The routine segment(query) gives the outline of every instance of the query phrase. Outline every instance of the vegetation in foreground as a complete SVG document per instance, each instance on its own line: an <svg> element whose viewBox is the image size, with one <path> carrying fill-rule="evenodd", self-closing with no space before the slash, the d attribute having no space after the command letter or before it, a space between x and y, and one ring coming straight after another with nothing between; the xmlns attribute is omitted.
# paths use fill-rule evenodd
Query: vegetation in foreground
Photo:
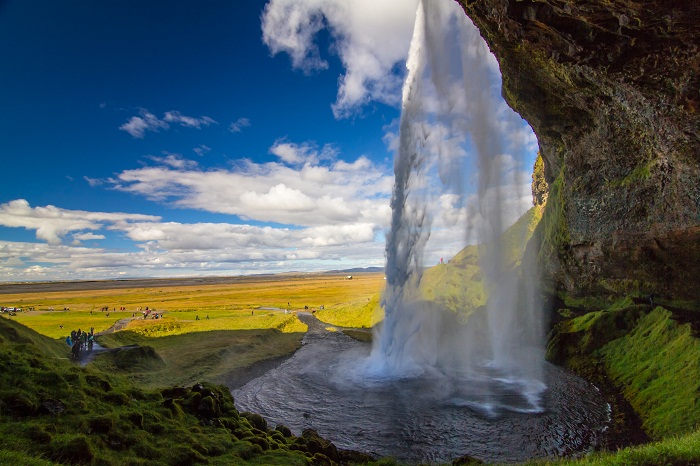
<svg viewBox="0 0 700 466"><path fill-rule="evenodd" d="M291 465L344 463L371 461L370 457L358 453L341 452L310 429L295 437L284 425L271 428L260 415L238 412L227 387L204 383L191 386L144 390L122 376L88 366L81 368L68 360L68 349L62 343L51 340L15 322L2 318L0 322L0 369L3 375L0 382L0 463L5 464L181 465L200 464L222 465L241 464L276 464Z"/></svg>

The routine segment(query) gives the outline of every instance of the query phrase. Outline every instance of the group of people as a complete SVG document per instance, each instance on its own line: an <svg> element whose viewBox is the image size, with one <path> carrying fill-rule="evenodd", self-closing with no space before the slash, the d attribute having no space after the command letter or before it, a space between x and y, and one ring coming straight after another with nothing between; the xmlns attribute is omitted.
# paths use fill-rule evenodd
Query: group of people
<svg viewBox="0 0 700 466"><path fill-rule="evenodd" d="M85 349L89 351L93 350L94 338L94 327L91 327L89 332L80 329L71 331L70 335L65 340L67 345L71 347L71 357L76 360L79 359L81 351Z"/></svg>

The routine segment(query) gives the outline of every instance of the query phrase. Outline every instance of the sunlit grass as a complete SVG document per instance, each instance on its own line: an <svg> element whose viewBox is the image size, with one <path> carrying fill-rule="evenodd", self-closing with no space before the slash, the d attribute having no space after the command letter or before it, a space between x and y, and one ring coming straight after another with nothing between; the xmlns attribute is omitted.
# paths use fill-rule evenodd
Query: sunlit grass
<svg viewBox="0 0 700 466"><path fill-rule="evenodd" d="M383 310L380 306L380 294L377 293L367 298L346 303L339 304L317 311L315 314L318 319L324 322L341 327L364 328L371 328L384 318Z"/></svg>
<svg viewBox="0 0 700 466"><path fill-rule="evenodd" d="M188 310L201 313L219 310L251 310L260 307L270 307L282 309L299 310L305 307L316 308L323 305L327 307L375 294L384 287L383 273L356 274L350 281L343 275L312 274L314 275L288 277L283 275L277 276L273 279L250 277L236 283L207 285L165 286L157 288L138 288L103 290L38 292L0 295L3 305L23 308L34 307L37 311L52 308L58 310L68 307L73 311L97 311L104 306L112 310L126 307L131 313L139 307L155 309L159 311Z"/></svg>
<svg viewBox="0 0 700 466"><path fill-rule="evenodd" d="M100 332L111 327L119 320L125 318L131 318L132 312L107 312L94 311L91 315L90 311L71 311L22 312L13 317L8 317L46 336L56 339L64 339L71 331L79 329L89 331L93 326L95 333Z"/></svg>
<svg viewBox="0 0 700 466"><path fill-rule="evenodd" d="M273 280L251 278L231 284L177 286L173 287L51 292L0 295L4 305L25 308L33 307L36 311L19 313L12 318L44 335L57 339L63 339L73 330L95 328L95 332L103 331L122 319L136 317L128 326L136 331L153 336L161 336L215 330L276 329L285 332L303 332L307 329L300 321L291 318L291 311L308 309L353 307L358 302L363 302L379 292L384 286L383 274L360 274L349 280L344 276L319 274L300 277L280 276ZM161 319L145 319L139 310L148 308L165 316ZM99 311L106 306L109 312ZM123 307L127 311L113 311ZM277 310L257 309L272 308Z"/></svg>

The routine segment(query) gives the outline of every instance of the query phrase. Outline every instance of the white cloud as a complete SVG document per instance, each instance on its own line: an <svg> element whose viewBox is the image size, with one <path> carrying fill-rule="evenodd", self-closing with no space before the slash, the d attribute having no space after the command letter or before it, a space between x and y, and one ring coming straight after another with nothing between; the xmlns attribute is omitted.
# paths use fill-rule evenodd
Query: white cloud
<svg viewBox="0 0 700 466"><path fill-rule="evenodd" d="M212 124L219 124L214 120L207 116L202 116L198 118L194 117L186 116L182 114L178 111L169 111L164 114L163 121L170 123L176 123L182 126L200 129L201 126L208 126Z"/></svg>
<svg viewBox="0 0 700 466"><path fill-rule="evenodd" d="M305 164L316 164L324 160L330 160L335 159L338 153L336 149L331 145L325 145L319 149L316 144L307 142L302 144L290 143L283 139L278 139L270 149L270 153L277 155L284 163L292 165Z"/></svg>
<svg viewBox="0 0 700 466"><path fill-rule="evenodd" d="M338 55L346 71L340 78L337 99L333 106L334 115L338 118L348 117L358 112L359 108L372 100L393 105L399 105L403 75L396 72L396 66L406 59L414 23L418 0L387 0L379 2L374 0L272 0L265 7L262 24L263 40L273 54L284 52L290 56L293 66L307 72L326 69L329 65L322 57L318 46L315 42L317 33L326 27L332 38L331 50Z"/></svg>
<svg viewBox="0 0 700 466"><path fill-rule="evenodd" d="M96 234L89 232L85 233L77 234L72 235L74 239L80 241L92 240L105 239L105 236L100 234Z"/></svg>
<svg viewBox="0 0 700 466"><path fill-rule="evenodd" d="M180 154L174 153L169 153L165 152L163 157L155 156L149 156L148 158L157 163L171 167L177 169L184 169L193 168L197 166L197 162L192 160L186 159Z"/></svg>
<svg viewBox="0 0 700 466"><path fill-rule="evenodd" d="M251 123L249 119L244 117L242 117L237 120L236 121L231 123L228 128L230 132L237 133L242 132L243 129L251 126Z"/></svg>
<svg viewBox="0 0 700 466"><path fill-rule="evenodd" d="M99 179L91 178L87 176L83 176L83 179L92 187L101 186L104 182L104 180Z"/></svg>
<svg viewBox="0 0 700 466"><path fill-rule="evenodd" d="M158 132L161 129L168 129L168 124L164 121L160 120L156 116L145 109L140 109L140 116L133 116L126 123L118 128L127 132L132 136L136 138L143 138L146 131Z"/></svg>
<svg viewBox="0 0 700 466"><path fill-rule="evenodd" d="M362 155L352 162L335 160L336 150L330 146L319 148L311 143L297 144L278 141L271 150L287 163L273 162L258 164L248 160L239 161L232 169L202 170L193 166L174 167L171 159L160 159L161 165L123 171L109 181L115 189L133 193L153 200L170 202L173 206L236 215L244 219L307 227L338 223L369 223L383 226L387 225L392 179L387 167L379 167Z"/></svg>
<svg viewBox="0 0 700 466"><path fill-rule="evenodd" d="M43 207L31 207L25 199L18 199L0 205L0 225L8 227L18 227L36 231L36 237L51 244L60 244L62 237L71 232L85 230L100 230L107 224L126 224L133 221L158 220L159 217L147 215L120 213L93 212L62 209L51 205Z"/></svg>
<svg viewBox="0 0 700 466"><path fill-rule="evenodd" d="M132 136L136 138L144 138L146 131L157 132L161 130L166 130L170 128L169 123L176 124L181 126L199 129L203 126L208 126L212 124L219 124L214 120L207 116L202 116L198 118L184 115L180 112L175 110L166 112L161 120L154 114L147 110L142 108L139 112L139 116L133 116L124 124L119 127L119 129L127 132Z"/></svg>
<svg viewBox="0 0 700 466"><path fill-rule="evenodd" d="M203 144L200 144L200 145L192 150L199 156L203 156L211 151L211 148Z"/></svg>

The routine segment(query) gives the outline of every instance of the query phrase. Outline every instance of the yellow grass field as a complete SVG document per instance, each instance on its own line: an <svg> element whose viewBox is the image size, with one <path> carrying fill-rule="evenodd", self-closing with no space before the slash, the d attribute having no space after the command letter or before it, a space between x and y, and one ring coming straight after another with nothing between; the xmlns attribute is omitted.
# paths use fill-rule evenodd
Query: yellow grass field
<svg viewBox="0 0 700 466"><path fill-rule="evenodd" d="M56 291L57 285L52 283L51 291L36 290L41 286L33 284L30 292L0 294L1 306L22 307L24 311L11 318L51 338L64 338L73 329L94 327L96 333L105 330L121 319L136 317L127 328L147 336L160 336L212 330L230 330L275 329L288 332L296 332L305 330L290 320L293 311L303 310L308 306L309 310L317 310L321 305L327 309L342 308L351 303L366 302L376 296L384 287L384 276L380 273L357 274L350 280L344 275L316 274L245 277L231 284L204 284L173 286L165 279L159 287L140 288L135 280L133 288L81 290L71 290L71 283L61 284L67 289ZM165 316L161 319L143 319L142 312L147 308ZM12 288L21 290L21 285Z"/></svg>

